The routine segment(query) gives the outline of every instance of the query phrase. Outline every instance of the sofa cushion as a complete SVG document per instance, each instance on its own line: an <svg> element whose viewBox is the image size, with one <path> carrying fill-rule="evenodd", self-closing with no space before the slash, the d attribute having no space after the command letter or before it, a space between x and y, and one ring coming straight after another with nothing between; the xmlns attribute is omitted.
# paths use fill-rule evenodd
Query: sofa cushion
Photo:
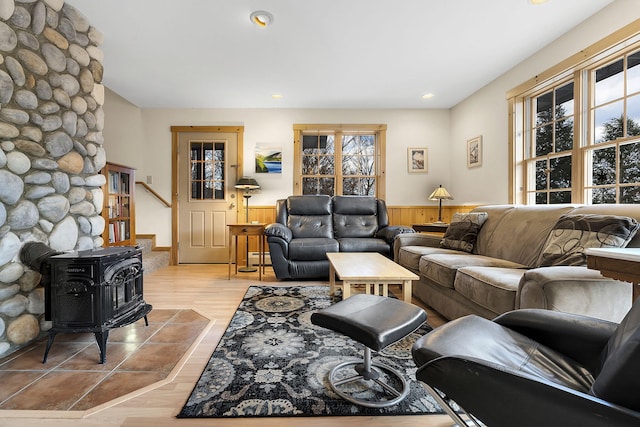
<svg viewBox="0 0 640 427"><path fill-rule="evenodd" d="M339 252L339 244L335 239L325 238L299 238L297 239L293 239L289 244L289 260L294 261L303 261L326 260L326 252Z"/></svg>
<svg viewBox="0 0 640 427"><path fill-rule="evenodd" d="M336 238L362 238L373 237L378 230L377 215L350 215L334 214L333 219L335 235Z"/></svg>
<svg viewBox="0 0 640 427"><path fill-rule="evenodd" d="M462 214L458 213L454 214L451 222L441 242L441 247L468 252L472 252L476 241L479 230L487 219L488 215L486 212L475 212Z"/></svg>
<svg viewBox="0 0 640 427"><path fill-rule="evenodd" d="M542 267L558 265L571 266L586 265L586 256L583 251L587 248L616 247L624 247L635 235L640 225L634 218L612 215L582 214L565 214L560 217L548 237L538 260L538 266Z"/></svg>
<svg viewBox="0 0 640 427"><path fill-rule="evenodd" d="M316 196L290 196L287 200L287 208L288 214L286 226L291 229L293 238L333 238L333 224L331 210L331 197L324 195Z"/></svg>
<svg viewBox="0 0 640 427"><path fill-rule="evenodd" d="M453 289L457 270L463 267L474 266L511 268L513 269L526 268L526 266L509 261L484 256L468 254L460 252L456 254L437 254L425 255L420 259L419 266L419 270L425 277L441 286Z"/></svg>
<svg viewBox="0 0 640 427"><path fill-rule="evenodd" d="M404 246L399 249L397 262L404 267L416 271L419 269L420 258L424 255L433 254L461 254L461 252L443 248L424 246Z"/></svg>
<svg viewBox="0 0 640 427"><path fill-rule="evenodd" d="M370 238L362 238L346 238L338 239L339 247L340 252L378 252L388 257L390 253L390 248L384 239Z"/></svg>
<svg viewBox="0 0 640 427"><path fill-rule="evenodd" d="M458 270L455 278L454 287L456 291L471 301L497 314L502 314L515 308L516 295L518 290L520 280L527 270L519 268L483 267L463 267Z"/></svg>
<svg viewBox="0 0 640 427"><path fill-rule="evenodd" d="M286 201L288 215L330 215L332 212L331 198L326 195L315 195L313 196L306 195L302 196L289 196Z"/></svg>
<svg viewBox="0 0 640 427"><path fill-rule="evenodd" d="M334 213L333 218L335 238L340 238L349 237L353 238L366 237L373 237L378 229L378 217L377 219L378 206L375 198L368 196L333 196L333 209Z"/></svg>
<svg viewBox="0 0 640 427"><path fill-rule="evenodd" d="M482 206L474 210L488 212L488 218L479 232L474 252L478 254L511 261L525 265L531 268L536 267L540 253L549 233L558 220L559 216L574 209L572 205L496 205L492 206Z"/></svg>

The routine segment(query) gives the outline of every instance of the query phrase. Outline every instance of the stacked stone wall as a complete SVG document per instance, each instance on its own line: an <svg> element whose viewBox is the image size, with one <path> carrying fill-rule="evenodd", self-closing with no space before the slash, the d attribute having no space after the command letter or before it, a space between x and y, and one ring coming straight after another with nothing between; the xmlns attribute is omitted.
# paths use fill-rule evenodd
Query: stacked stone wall
<svg viewBox="0 0 640 427"><path fill-rule="evenodd" d="M20 249L26 241L40 241L59 251L84 250L103 246L102 234L105 224L101 215L105 177L99 173L106 162L102 132L104 124L104 88L101 83L103 73L101 44L103 37L78 10L61 0L0 0L0 358L37 339L51 324L44 319L44 290L40 284L40 273L31 270L20 262Z"/></svg>

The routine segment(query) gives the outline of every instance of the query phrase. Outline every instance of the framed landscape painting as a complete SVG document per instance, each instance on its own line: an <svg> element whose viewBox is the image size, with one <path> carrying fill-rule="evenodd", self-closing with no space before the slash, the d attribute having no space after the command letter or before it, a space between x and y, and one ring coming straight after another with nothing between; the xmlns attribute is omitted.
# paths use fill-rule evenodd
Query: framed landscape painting
<svg viewBox="0 0 640 427"><path fill-rule="evenodd" d="M282 173L282 147L269 144L256 143L255 162L255 173Z"/></svg>
<svg viewBox="0 0 640 427"><path fill-rule="evenodd" d="M428 158L427 152L427 148L408 148L408 173L422 173L427 172Z"/></svg>
<svg viewBox="0 0 640 427"><path fill-rule="evenodd" d="M478 136L467 141L467 167L470 168L474 167L481 166L482 162L482 136Z"/></svg>

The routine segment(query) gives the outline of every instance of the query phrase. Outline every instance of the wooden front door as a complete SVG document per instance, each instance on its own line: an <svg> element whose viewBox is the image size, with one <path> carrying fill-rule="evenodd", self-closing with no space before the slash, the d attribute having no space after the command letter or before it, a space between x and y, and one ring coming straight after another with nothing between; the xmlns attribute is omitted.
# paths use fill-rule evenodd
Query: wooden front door
<svg viewBox="0 0 640 427"><path fill-rule="evenodd" d="M229 254L227 225L237 221L237 202L234 186L237 180L238 144L239 132L190 131L177 133L178 169L177 197L178 205L178 263L227 263Z"/></svg>

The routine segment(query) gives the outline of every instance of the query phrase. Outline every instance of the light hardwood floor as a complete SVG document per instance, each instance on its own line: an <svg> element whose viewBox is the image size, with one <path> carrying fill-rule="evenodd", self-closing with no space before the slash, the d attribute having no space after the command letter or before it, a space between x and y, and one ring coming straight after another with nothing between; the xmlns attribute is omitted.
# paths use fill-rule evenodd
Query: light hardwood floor
<svg viewBox="0 0 640 427"><path fill-rule="evenodd" d="M269 268L262 281L257 280L257 273L242 273L227 280L227 265L209 265L193 264L167 267L146 275L144 283L145 300L156 308L185 308L192 309L215 321L186 361L174 380L169 383L140 392L95 411L70 413L61 411L0 411L0 426L40 427L45 422L48 427L70 427L75 426L108 427L219 426L243 427L260 425L264 427L303 426L357 426L378 427L388 426L399 427L449 427L454 423L445 415L379 417L320 417L209 419L180 419L174 418L184 404L249 285L275 285L292 286L300 282L278 282ZM444 321L428 309L430 325L437 326ZM301 284L329 284L327 282L302 282Z"/></svg>

